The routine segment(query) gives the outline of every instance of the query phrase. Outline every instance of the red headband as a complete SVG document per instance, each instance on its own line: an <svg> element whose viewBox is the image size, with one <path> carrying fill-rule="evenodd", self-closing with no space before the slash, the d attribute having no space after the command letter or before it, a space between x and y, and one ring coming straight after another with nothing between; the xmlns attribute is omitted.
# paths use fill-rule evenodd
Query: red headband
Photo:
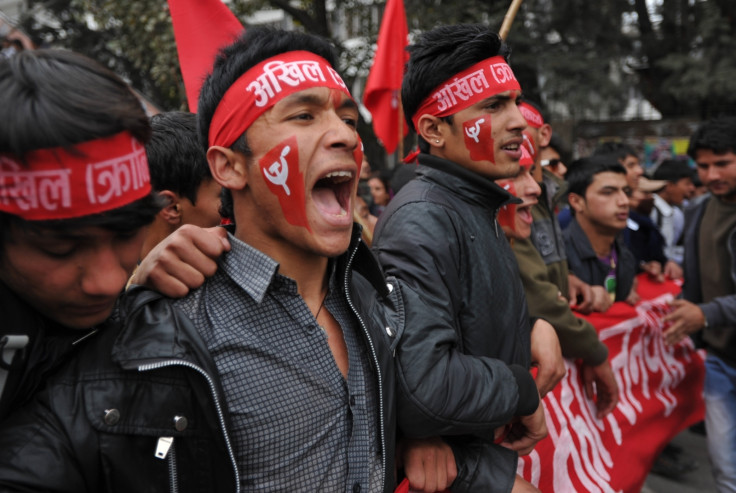
<svg viewBox="0 0 736 493"><path fill-rule="evenodd" d="M429 97L425 99L413 116L412 121L417 130L419 118L426 113L436 117L444 117L458 112L488 97L510 90L520 90L520 86L511 69L502 56L495 56L478 63L459 73L433 90Z"/></svg>
<svg viewBox="0 0 736 493"><path fill-rule="evenodd" d="M99 213L124 206L148 195L151 191L150 178L145 148L129 132L125 131L116 135L74 145L71 151L61 147L37 150L26 153L24 165L10 154L0 155L0 210L30 220L67 219Z"/></svg>
<svg viewBox="0 0 736 493"><path fill-rule="evenodd" d="M316 87L325 87L341 91L350 96L348 89L340 76L325 59L313 53L305 51L294 51L281 54L263 61L245 72L227 91L219 103L210 123L208 142L210 146L230 147L257 118L280 100L293 93Z"/></svg>
<svg viewBox="0 0 736 493"><path fill-rule="evenodd" d="M522 102L519 106L519 110L526 120L528 125L534 128L539 128L544 124L544 120L540 112L530 104Z"/></svg>

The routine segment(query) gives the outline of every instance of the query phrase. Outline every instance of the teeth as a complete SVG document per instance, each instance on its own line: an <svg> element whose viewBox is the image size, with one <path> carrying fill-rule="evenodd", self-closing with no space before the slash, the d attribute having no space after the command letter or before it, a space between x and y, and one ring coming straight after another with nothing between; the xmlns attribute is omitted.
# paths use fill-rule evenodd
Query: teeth
<svg viewBox="0 0 736 493"><path fill-rule="evenodd" d="M346 215L347 215L347 211L343 208L341 206L340 214L337 216L342 217Z"/></svg>
<svg viewBox="0 0 736 493"><path fill-rule="evenodd" d="M353 174L351 171L336 171L328 173L325 177L326 178L352 178Z"/></svg>

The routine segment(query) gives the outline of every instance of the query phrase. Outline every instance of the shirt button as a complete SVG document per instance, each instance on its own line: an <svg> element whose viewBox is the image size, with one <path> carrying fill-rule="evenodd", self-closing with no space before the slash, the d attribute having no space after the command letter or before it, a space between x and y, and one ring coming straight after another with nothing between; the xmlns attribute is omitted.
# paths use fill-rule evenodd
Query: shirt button
<svg viewBox="0 0 736 493"><path fill-rule="evenodd" d="M107 409L104 413L104 422L108 425L112 426L117 424L120 419L120 414L119 410L115 409Z"/></svg>
<svg viewBox="0 0 736 493"><path fill-rule="evenodd" d="M350 396L349 402L350 404L350 406L355 406L356 401L354 396ZM357 486L357 483L356 484ZM359 485L358 486L359 488Z"/></svg>
<svg viewBox="0 0 736 493"><path fill-rule="evenodd" d="M360 493L361 491L361 487L359 483L355 483L352 489L353 493Z"/></svg>

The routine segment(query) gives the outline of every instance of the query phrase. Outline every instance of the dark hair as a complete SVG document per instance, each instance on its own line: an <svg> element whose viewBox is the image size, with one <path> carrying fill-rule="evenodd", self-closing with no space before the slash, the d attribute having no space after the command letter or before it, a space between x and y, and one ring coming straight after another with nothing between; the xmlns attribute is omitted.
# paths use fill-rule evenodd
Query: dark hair
<svg viewBox="0 0 736 493"><path fill-rule="evenodd" d="M152 185L155 191L169 190L189 200L193 205L196 201L197 192L204 179L212 179L206 156L198 141L196 125L196 115L192 113L173 111L155 115L151 118L152 136L146 147Z"/></svg>
<svg viewBox="0 0 736 493"><path fill-rule="evenodd" d="M197 120L200 144L206 151L209 147L208 139L210 124L218 105L229 88L247 71L262 61L282 53L298 50L309 51L322 57L331 65L336 68L336 52L333 46L326 40L317 36L294 31L287 31L264 27L251 27L239 39L221 50L215 61L212 73L208 75L201 88L198 105ZM232 197L230 190L223 188L221 199L220 213L222 217L234 220ZM251 156L245 130L232 146L232 149L242 153L247 157Z"/></svg>
<svg viewBox="0 0 736 493"><path fill-rule="evenodd" d="M389 170L376 170L371 173L369 179L377 179L381 181L387 193L391 193L392 189L390 182L392 175L393 177L393 172Z"/></svg>
<svg viewBox="0 0 736 493"><path fill-rule="evenodd" d="M602 154L579 159L573 162L569 167L565 177L568 184L568 193L574 193L584 198L588 188L594 179L595 175L605 172L612 172L626 175L626 170L619 162L617 158L614 154Z"/></svg>
<svg viewBox="0 0 736 493"><path fill-rule="evenodd" d="M709 150L716 154L720 155L730 152L736 153L736 117L721 117L709 121L702 124L691 136L687 152L688 156L694 159L698 150Z"/></svg>
<svg viewBox="0 0 736 493"><path fill-rule="evenodd" d="M27 50L12 57L0 61L0 105L3 109L3 116L0 120L0 152L12 154L21 159L30 150L61 146L69 148L75 144L116 134L125 130L129 131L140 141L145 144L150 136L150 125L141 103L125 82L112 72L91 59L75 53L61 50Z"/></svg>
<svg viewBox="0 0 736 493"><path fill-rule="evenodd" d="M508 56L510 51L498 35L487 27L479 24L460 24L462 25L441 26L422 34L413 45L409 47L410 57L406 67L401 90L403 108L409 128L414 129L412 118L422 103L434 89L454 75L483 60L496 55ZM422 152L428 152L429 148L428 143L419 136L419 147ZM447 117L448 124L452 122L452 117Z"/></svg>
<svg viewBox="0 0 736 493"><path fill-rule="evenodd" d="M683 159L666 159L661 162L653 172L652 177L655 180L664 180L673 183L675 183L683 178L693 178L696 172L693 168L691 168L687 161Z"/></svg>
<svg viewBox="0 0 736 493"><path fill-rule="evenodd" d="M0 120L0 153L12 154L21 164L29 151L51 147L63 147L73 151L74 144L114 135L127 130L144 145L150 137L150 124L141 103L124 81L112 72L87 57L71 52L59 50L26 50L10 58L0 60L0 105L3 109L3 116ZM0 214L0 245L4 243L3 233L11 222L21 227L47 227L63 229L93 226L128 231L151 223L161 206L157 194L153 193L146 197L126 206L103 213L72 219L30 222L6 213Z"/></svg>
<svg viewBox="0 0 736 493"><path fill-rule="evenodd" d="M638 153L630 146L621 142L609 141L597 146L593 152L593 156L606 155L614 155L617 160L622 161L629 156L638 157Z"/></svg>
<svg viewBox="0 0 736 493"><path fill-rule="evenodd" d="M547 147L551 148L557 152L560 156L562 160L566 162L569 155L569 151L559 134L553 133L547 146Z"/></svg>

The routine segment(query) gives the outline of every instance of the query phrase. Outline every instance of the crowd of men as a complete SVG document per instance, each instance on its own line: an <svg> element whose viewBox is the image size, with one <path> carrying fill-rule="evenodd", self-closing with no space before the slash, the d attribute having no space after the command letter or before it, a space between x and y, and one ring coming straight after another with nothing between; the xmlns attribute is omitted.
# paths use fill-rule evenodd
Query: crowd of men
<svg viewBox="0 0 736 493"><path fill-rule="evenodd" d="M395 192L382 174L361 174L365 162L357 129L358 107L337 71L335 49L320 37L254 27L220 52L201 89L197 114L167 113L149 119L127 84L95 62L67 51L25 51L0 61L0 92L6 116L0 122L0 293L2 359L0 371L0 491L394 491L402 480L414 491L533 492L539 489L516 473L519 454L528 454L547 433L542 399L565 375L564 358L581 359L583 385L601 420L617 406L619 389L607 353L593 326L575 314L606 310L616 301L637 304L636 274L685 279L682 299L675 301L663 336L669 345L699 333L707 350L706 425L715 478L721 491L736 491L736 352L736 261L736 119L721 118L699 126L687 151L708 194L695 200L692 169L684 161L663 162L648 181L635 153L624 146L604 145L594 155L564 164L563 149L537 105L527 102L508 62L509 49L496 33L481 25L454 25L426 31L410 46L401 97L408 123L418 136L416 175ZM632 222L629 212L649 200L654 205ZM372 214L379 217L374 230L358 226ZM355 194L362 175L372 194Z"/></svg>

